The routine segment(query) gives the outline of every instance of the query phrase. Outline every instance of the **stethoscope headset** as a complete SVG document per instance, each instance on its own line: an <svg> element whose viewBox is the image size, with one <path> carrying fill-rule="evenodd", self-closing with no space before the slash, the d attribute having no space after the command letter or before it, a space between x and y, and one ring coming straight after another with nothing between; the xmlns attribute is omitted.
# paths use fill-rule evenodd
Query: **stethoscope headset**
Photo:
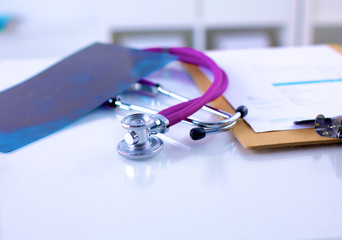
<svg viewBox="0 0 342 240"><path fill-rule="evenodd" d="M165 134L170 127L182 121L198 126L190 130L190 137L194 140L203 139L206 135L221 132L228 131L236 125L238 119L246 116L249 110L244 106L239 106L232 116L229 114L206 105L221 96L228 86L228 78L225 72L211 59L203 53L191 48L183 47L177 48L150 48L145 50L156 52L167 52L178 57L178 61L193 64L207 69L212 72L213 78L212 83L202 96L189 100L163 88L159 85L144 79L140 80L137 84L148 88L152 91L156 91L163 94L176 98L182 102L158 112L138 106L121 102L120 98L113 98L109 99L108 104L113 107L117 106L123 109L130 110L137 110L143 112L132 114L122 119L121 124L124 129L128 130L124 139L117 146L117 150L120 156L130 159L143 159L152 157L158 153L163 148L163 141L154 135L160 133ZM189 117L202 108L206 110L214 113L224 118L223 120L213 122L196 120Z"/></svg>

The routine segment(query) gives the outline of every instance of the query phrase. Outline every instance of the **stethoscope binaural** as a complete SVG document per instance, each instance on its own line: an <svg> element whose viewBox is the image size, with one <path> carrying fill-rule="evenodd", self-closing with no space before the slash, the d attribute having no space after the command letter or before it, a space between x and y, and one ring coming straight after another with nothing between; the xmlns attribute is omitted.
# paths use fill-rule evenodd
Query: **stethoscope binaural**
<svg viewBox="0 0 342 240"><path fill-rule="evenodd" d="M122 127L128 131L125 136L125 139L120 142L117 147L118 154L123 157L131 159L143 159L152 157L158 153L163 148L163 141L154 135L161 133L166 133L170 127L182 121L198 126L192 129L190 133L191 138L195 140L202 139L208 134L226 131L234 127L238 119L246 116L248 111L245 106L239 106L236 110L235 114L231 117L228 113L206 106L206 104L221 96L228 86L228 78L224 71L211 59L203 53L187 47L182 47L178 48L171 48L167 49L168 53L178 56L178 60L184 63L194 64L212 71L213 81L211 85L203 95L194 99L189 100L176 94L164 89L160 85L144 80L140 80L139 84L154 88L161 93L181 100L182 102L158 112L145 108L121 102L120 99L113 98L108 101L110 106L118 106L124 109L130 110L132 109L153 114L142 113L138 113L127 116L121 122ZM225 118L223 120L215 122L206 122L193 119L188 117L203 108ZM165 48L151 48L147 51L160 52L164 52Z"/></svg>

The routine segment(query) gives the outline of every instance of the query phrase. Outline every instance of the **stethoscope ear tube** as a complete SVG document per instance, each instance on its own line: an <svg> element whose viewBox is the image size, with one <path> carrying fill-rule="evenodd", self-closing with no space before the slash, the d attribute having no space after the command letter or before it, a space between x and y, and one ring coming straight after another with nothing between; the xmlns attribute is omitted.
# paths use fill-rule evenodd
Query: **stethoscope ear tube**
<svg viewBox="0 0 342 240"><path fill-rule="evenodd" d="M202 127L197 127L190 130L190 135L191 139L195 140L199 140L204 138L209 134L227 131L233 128L239 118L243 118L248 114L248 110L246 106L242 105L236 109L235 114L231 117L218 122L211 122L213 123L210 125L203 124L199 125ZM213 127L215 123L217 127ZM195 124L197 124L202 122L198 122ZM221 123L219 124L216 123Z"/></svg>

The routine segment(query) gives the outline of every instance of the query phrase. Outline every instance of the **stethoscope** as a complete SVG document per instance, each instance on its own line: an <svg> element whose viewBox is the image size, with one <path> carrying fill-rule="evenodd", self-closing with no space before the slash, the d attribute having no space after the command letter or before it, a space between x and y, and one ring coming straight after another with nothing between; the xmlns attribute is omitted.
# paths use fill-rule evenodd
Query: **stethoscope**
<svg viewBox="0 0 342 240"><path fill-rule="evenodd" d="M159 133L165 134L170 127L182 121L197 126L190 131L190 137L194 140L199 140L210 134L227 131L235 126L238 119L246 116L249 110L244 106L239 106L232 116L225 112L205 105L221 96L228 86L228 78L224 71L211 59L203 53L191 48L183 47L179 48L171 48L167 49L168 53L177 56L180 62L193 64L207 69L211 71L213 76L212 84L202 96L190 100L164 88L160 85L143 79L138 82L138 86L147 88L152 92L157 92L177 99L183 102L158 112L153 110L135 105L122 102L119 98L113 98L109 99L108 104L113 107L117 106L123 109L140 111L141 113L132 114L122 119L121 123L122 127L128 131L125 135L124 139L117 145L117 150L120 156L130 159L140 159L151 158L161 151L164 144L162 140L155 135ZM197 120L189 117L202 108L207 111L212 112L224 118L223 120L214 122ZM165 48L151 48L147 51L160 52L166 52Z"/></svg>

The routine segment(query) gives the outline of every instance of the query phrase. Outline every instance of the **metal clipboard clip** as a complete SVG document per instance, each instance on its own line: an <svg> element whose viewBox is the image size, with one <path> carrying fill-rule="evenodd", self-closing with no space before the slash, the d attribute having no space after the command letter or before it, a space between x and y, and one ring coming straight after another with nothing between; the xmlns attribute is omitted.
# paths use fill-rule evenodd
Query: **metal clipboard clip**
<svg viewBox="0 0 342 240"><path fill-rule="evenodd" d="M317 116L315 120L314 129L320 136L333 138L342 139L342 116L338 116L331 118L326 118L321 114L317 115Z"/></svg>

